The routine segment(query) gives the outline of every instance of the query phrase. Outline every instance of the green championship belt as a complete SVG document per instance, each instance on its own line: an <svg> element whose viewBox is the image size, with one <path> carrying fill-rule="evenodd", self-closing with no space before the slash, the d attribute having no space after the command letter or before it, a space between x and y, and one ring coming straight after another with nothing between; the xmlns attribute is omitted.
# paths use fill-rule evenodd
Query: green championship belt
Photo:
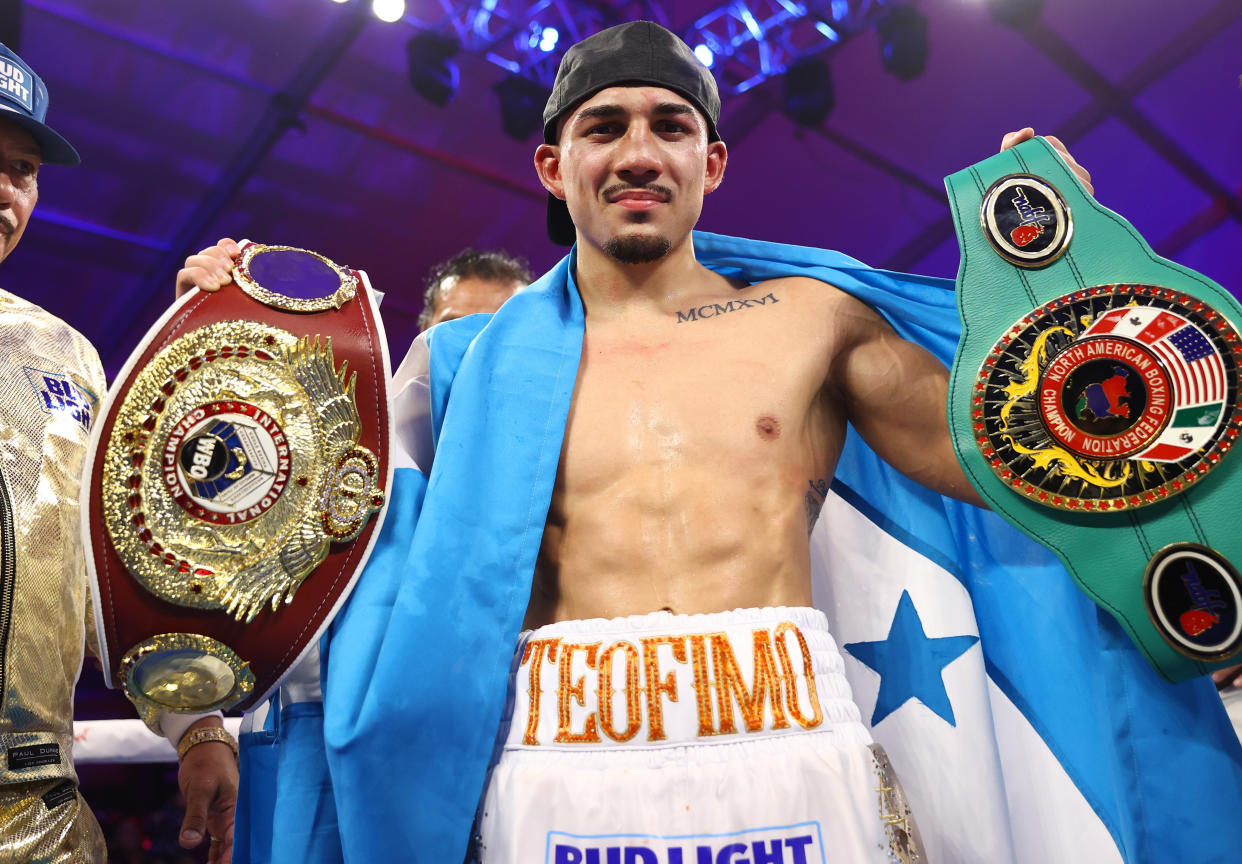
<svg viewBox="0 0 1242 864"><path fill-rule="evenodd" d="M1242 427L1239 381L1242 347L1234 322L1242 321L1242 307L1216 282L1156 255L1131 224L1090 198L1051 146L1037 137L945 179L962 255L956 288L963 331L950 378L949 417L955 449L970 481L995 512L1056 553L1082 590L1118 620L1154 667L1172 682L1195 677L1236 656L1242 648L1242 583L1233 562L1242 562L1242 516L1236 503L1242 490L1242 461L1230 453Z"/></svg>

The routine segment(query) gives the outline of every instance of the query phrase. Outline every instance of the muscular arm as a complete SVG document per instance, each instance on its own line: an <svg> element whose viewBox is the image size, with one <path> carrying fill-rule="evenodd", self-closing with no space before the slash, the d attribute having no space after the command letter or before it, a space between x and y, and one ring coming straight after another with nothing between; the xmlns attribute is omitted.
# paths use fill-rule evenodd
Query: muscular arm
<svg viewBox="0 0 1242 864"><path fill-rule="evenodd" d="M879 314L855 298L843 296L836 320L840 329L840 349L833 364L831 379L850 422L878 455L909 478L942 494L980 506L986 506L966 478L954 453L947 421L948 370L930 352L898 336Z"/></svg>
<svg viewBox="0 0 1242 864"><path fill-rule="evenodd" d="M844 294L837 315L839 349L829 378L850 422L881 457L911 479L938 492L983 507L987 506L965 477L953 449L947 422L948 371L931 353L899 337L878 313L852 297ZM1093 193L1090 174L1080 166L1058 138L1045 136L1088 192ZM1028 127L1004 136L1000 150L1005 151L1035 136L1034 130Z"/></svg>

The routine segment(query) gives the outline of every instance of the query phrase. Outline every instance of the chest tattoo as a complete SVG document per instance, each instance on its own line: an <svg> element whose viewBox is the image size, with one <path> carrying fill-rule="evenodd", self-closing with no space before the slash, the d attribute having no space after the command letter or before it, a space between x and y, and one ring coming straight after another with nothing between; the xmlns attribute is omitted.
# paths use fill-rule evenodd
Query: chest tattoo
<svg viewBox="0 0 1242 864"><path fill-rule="evenodd" d="M709 319L731 312L774 304L780 302L772 292L759 298L732 300L725 303L713 303L691 308L677 312L677 324Z"/></svg>

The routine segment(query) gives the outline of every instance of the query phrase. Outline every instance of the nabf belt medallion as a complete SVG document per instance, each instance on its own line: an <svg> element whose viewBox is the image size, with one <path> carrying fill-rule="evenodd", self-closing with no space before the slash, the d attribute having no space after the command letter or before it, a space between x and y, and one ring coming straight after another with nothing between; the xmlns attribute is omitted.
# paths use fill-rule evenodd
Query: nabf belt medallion
<svg viewBox="0 0 1242 864"><path fill-rule="evenodd" d="M1042 177L1019 174L1000 178L984 195L980 218L985 235L995 251L1010 263L1026 268L1043 267L1055 261L1068 249L1073 233L1073 223L1070 210L1058 190Z"/></svg>
<svg viewBox="0 0 1242 864"><path fill-rule="evenodd" d="M1174 649L1194 659L1209 661L1225 658L1237 651L1242 645L1242 580L1232 565L1216 551L1198 544L1178 543L1160 550L1149 563L1144 581L1144 592L1150 616L1158 630Z"/></svg>
<svg viewBox="0 0 1242 864"><path fill-rule="evenodd" d="M1177 494L1209 473L1233 445L1242 426L1238 371L1242 348L1233 325L1209 306L1174 290L1145 285L1105 285L1077 291L1045 303L1013 325L986 356L975 385L971 418L977 445L994 472L1014 490L1049 507L1090 512L1141 507Z"/></svg>
<svg viewBox="0 0 1242 864"><path fill-rule="evenodd" d="M372 529L388 485L385 360L379 323L358 275L303 249L248 245L235 274L236 283L215 295L193 295L149 337L113 394L92 465L89 506L103 527L87 529L95 552L95 572L107 657L119 659L114 671L124 689L150 717L159 710L198 712L256 702L325 627L366 555L350 543Z"/></svg>

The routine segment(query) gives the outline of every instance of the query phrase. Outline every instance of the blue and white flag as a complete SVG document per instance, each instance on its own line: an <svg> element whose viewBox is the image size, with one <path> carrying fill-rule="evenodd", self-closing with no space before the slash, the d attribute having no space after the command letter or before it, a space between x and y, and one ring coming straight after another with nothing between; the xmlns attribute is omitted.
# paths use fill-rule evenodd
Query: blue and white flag
<svg viewBox="0 0 1242 864"><path fill-rule="evenodd" d="M1242 853L1242 752L1210 679L1170 685L1151 669L1118 626L1079 591L1052 555L991 514L931 493L889 469L851 431L827 502L812 535L815 601L829 616L862 717L890 756L913 806L931 862L1129 862L1139 864L1237 862ZM411 452L435 449L430 475L398 468L388 517L372 557L326 642L323 735L300 733L284 743L267 776L246 778L251 802L275 796L275 816L251 817L273 823L288 837L298 818L314 829L315 848L294 844L297 860L461 862L494 743L512 652L525 609L578 368L584 315L572 277L570 257L491 316L476 316L439 326L430 333L426 410L406 412L406 428L426 428L430 444L407 444ZM705 266L748 283L794 274L820 279L854 295L883 313L900 335L925 346L948 365L958 339L952 282L875 271L838 253L695 233L695 253ZM293 860L279 838L250 842L239 832L237 861ZM317 789L313 795L289 791L286 763Z"/></svg>

